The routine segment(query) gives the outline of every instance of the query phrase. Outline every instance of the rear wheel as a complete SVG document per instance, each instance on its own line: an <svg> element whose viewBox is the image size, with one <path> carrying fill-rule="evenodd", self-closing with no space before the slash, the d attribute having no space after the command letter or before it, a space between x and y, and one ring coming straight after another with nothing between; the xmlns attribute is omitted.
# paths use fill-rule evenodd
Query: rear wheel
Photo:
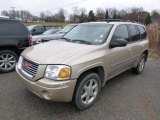
<svg viewBox="0 0 160 120"><path fill-rule="evenodd" d="M98 74L94 73L89 73L85 75L79 79L75 90L73 101L74 102L76 107L81 110L84 110L88 108L93 105L99 93L101 88L101 84L100 77L99 78Z"/></svg>
<svg viewBox="0 0 160 120"><path fill-rule="evenodd" d="M134 73L138 74L142 73L143 69L144 70L146 59L146 55L144 54L143 53L138 63L137 67L132 69Z"/></svg>
<svg viewBox="0 0 160 120"><path fill-rule="evenodd" d="M18 57L16 53L10 50L4 50L0 51L0 72L4 72L5 73L13 71L15 68L15 66L18 60Z"/></svg>

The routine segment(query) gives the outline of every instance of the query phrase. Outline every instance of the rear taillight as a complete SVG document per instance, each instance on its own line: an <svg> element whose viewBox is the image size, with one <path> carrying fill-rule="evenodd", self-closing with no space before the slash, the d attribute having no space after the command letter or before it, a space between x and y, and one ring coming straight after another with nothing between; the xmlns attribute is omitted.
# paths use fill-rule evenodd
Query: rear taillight
<svg viewBox="0 0 160 120"><path fill-rule="evenodd" d="M28 39L29 41L29 46L33 46L32 35L29 35Z"/></svg>

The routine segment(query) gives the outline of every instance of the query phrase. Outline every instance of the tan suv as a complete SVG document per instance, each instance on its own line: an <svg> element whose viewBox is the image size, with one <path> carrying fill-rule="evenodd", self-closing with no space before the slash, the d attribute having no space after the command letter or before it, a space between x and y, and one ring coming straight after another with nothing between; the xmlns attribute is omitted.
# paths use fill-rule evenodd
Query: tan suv
<svg viewBox="0 0 160 120"><path fill-rule="evenodd" d="M28 89L38 96L47 100L62 102L68 102L73 101L77 108L83 110L88 108L93 105L102 87L105 85L106 81L127 70L132 68L134 72L138 74L142 72L148 57L148 39L145 27L137 23L127 22L93 22L89 23L84 23L80 24L65 35L62 39L41 44L31 47L27 49L22 53L16 68L17 72L22 79L22 81Z"/></svg>

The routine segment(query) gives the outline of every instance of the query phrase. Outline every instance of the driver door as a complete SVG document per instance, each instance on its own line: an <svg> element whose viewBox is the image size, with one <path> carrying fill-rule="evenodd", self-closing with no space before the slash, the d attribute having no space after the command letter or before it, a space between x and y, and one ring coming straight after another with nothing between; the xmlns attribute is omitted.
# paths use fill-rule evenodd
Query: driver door
<svg viewBox="0 0 160 120"><path fill-rule="evenodd" d="M110 48L108 54L106 56L106 60L108 63L108 70L109 68L108 74L108 78L114 77L115 76L128 69L131 65L130 56L131 58L131 53L130 44L127 44L127 46L119 47ZM111 42L112 40L125 39L127 41L129 41L129 38L128 29L126 25L119 25L115 30L114 34L113 34Z"/></svg>

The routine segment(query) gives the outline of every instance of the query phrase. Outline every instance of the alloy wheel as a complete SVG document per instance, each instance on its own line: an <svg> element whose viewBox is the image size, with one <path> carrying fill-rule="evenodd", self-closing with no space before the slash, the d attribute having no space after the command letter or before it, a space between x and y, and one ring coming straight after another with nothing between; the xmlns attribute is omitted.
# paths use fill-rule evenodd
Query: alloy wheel
<svg viewBox="0 0 160 120"><path fill-rule="evenodd" d="M10 70L14 68L16 63L16 58L11 54L7 53L5 54L1 54L0 57L0 69L5 70L3 71L7 71Z"/></svg>
<svg viewBox="0 0 160 120"><path fill-rule="evenodd" d="M88 81L84 86L82 90L81 97L81 99L82 103L87 105L92 103L95 99L98 93L98 84L97 80L93 79L92 79Z"/></svg>
<svg viewBox="0 0 160 120"><path fill-rule="evenodd" d="M140 72L143 71L145 64L145 58L143 56L139 64L139 70Z"/></svg>

